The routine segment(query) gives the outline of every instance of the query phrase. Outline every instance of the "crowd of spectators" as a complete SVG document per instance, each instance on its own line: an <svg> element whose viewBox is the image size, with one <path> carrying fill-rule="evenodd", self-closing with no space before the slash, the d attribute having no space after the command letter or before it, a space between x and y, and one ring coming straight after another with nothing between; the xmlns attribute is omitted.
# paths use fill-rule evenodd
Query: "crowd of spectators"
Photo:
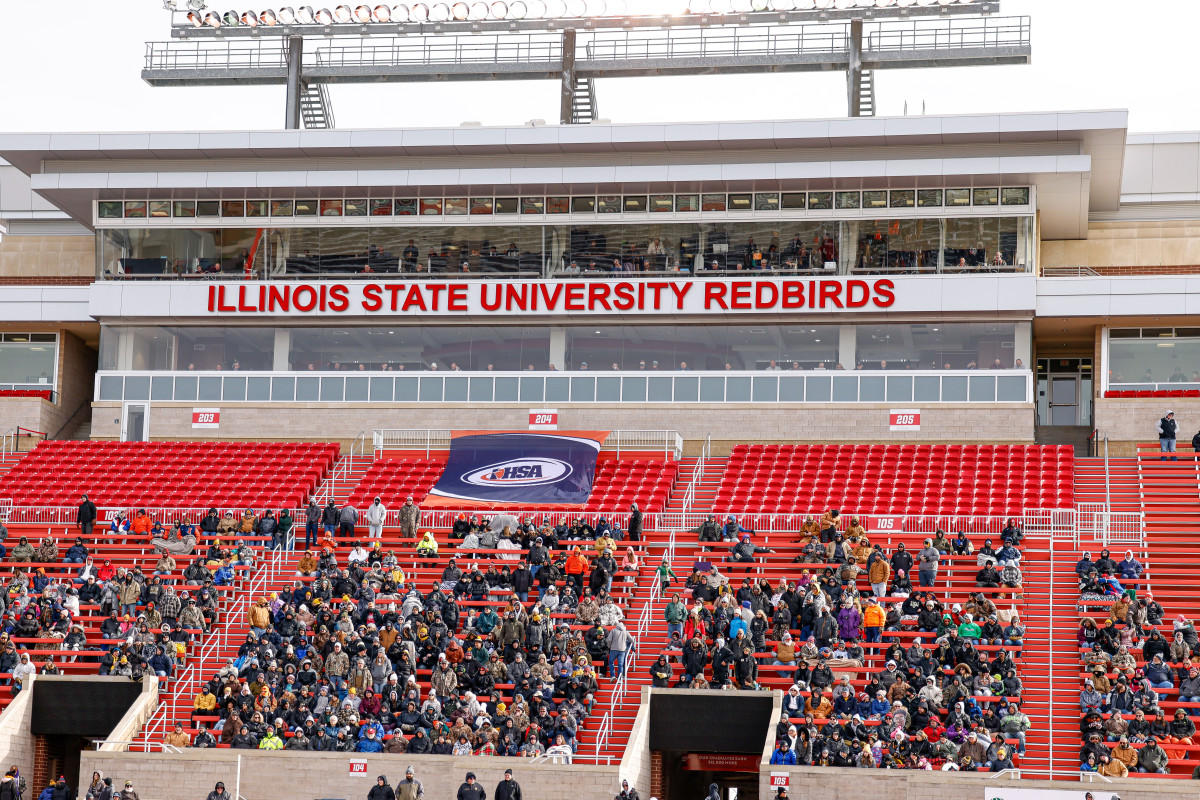
<svg viewBox="0 0 1200 800"><path fill-rule="evenodd" d="M602 523L594 527L578 522L557 527L509 518L473 519L462 517L454 527L462 558L442 556L433 532L414 532L419 571L441 567L440 574L422 586L405 574L396 555L377 539L355 542L342 562L330 531L319 548L303 552L293 586L257 600L248 613L249 632L236 657L209 680L194 701L195 736L178 728L173 734L176 744L200 747L228 744L234 748L526 756L547 753L569 760L577 747L579 730L593 712L599 682L619 676L634 641L624 625L627 595L612 593L612 582L637 575L637 553L629 547L620 565L612 556L624 532Z"/></svg>
<svg viewBox="0 0 1200 800"><path fill-rule="evenodd" d="M1200 690L1200 638L1193 623L1182 613L1172 621L1169 638L1158 629L1164 625L1165 610L1149 590L1139 597L1137 591L1146 569L1130 550L1118 562L1106 548L1094 562L1086 551L1074 568L1079 581L1080 608L1105 608L1108 614L1082 617L1077 635L1085 677L1079 699L1081 748L1079 754L1080 772L1095 772L1106 777L1124 777L1131 772L1168 774L1170 760L1188 759L1196 737L1195 718L1200 715ZM1161 706L1166 703L1180 703L1170 715ZM1200 767L1195 768L1192 777L1200 780Z"/></svg>
<svg viewBox="0 0 1200 800"><path fill-rule="evenodd" d="M722 523L712 516L696 530L705 549L733 545L725 561L699 562L664 610L669 640L665 652L648 668L654 685L717 689L757 689L768 683L787 687L771 763L851 767L999 771L1013 767L1013 757L1023 753L1030 720L1019 708L1023 687L1016 671L1025 631L1015 612L1002 612L990 598L1019 587L1021 530L1010 521L1001 534L998 552L989 540L977 551L965 533L950 539L940 531L914 555L901 542L890 554L869 539L856 518L846 525L835 510L818 520L809 517L794 544L800 551L792 563L812 564L817 574L800 566L798 579L732 581L720 569L738 570L772 551L753 545L753 534L730 515ZM934 587L937 573L951 555L976 557L976 582L983 590L968 593L965 603L945 604ZM988 571L1002 559L1010 581L991 580ZM657 573L667 591L674 573L665 562ZM866 575L869 591L857 588L859 575ZM910 577L915 566L920 580L915 589Z"/></svg>

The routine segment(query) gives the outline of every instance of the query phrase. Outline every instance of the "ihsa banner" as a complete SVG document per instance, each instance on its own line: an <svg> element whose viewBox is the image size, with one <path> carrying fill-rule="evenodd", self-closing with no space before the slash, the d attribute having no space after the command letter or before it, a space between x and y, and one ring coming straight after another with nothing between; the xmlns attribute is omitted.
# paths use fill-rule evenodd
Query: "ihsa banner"
<svg viewBox="0 0 1200 800"><path fill-rule="evenodd" d="M465 504L504 505L513 508L543 507L549 505L583 505L588 499L592 490L598 454L608 432L574 431L553 433L525 432L455 432L452 436L450 451L445 471L426 499L425 506L461 506Z"/></svg>

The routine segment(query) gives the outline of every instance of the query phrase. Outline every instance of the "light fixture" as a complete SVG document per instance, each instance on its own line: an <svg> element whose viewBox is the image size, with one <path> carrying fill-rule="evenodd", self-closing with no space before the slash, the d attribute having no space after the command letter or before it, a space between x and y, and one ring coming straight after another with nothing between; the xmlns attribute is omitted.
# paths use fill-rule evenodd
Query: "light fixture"
<svg viewBox="0 0 1200 800"><path fill-rule="evenodd" d="M796 0L796 10L811 10L815 8L815 0Z"/></svg>
<svg viewBox="0 0 1200 800"><path fill-rule="evenodd" d="M278 17L275 11L270 9L268 9L259 14L259 20L260 24L270 27L276 26L278 23Z"/></svg>
<svg viewBox="0 0 1200 800"><path fill-rule="evenodd" d="M456 21L466 21L469 15L469 6L464 2L456 2L451 6L450 11L451 17Z"/></svg>
<svg viewBox="0 0 1200 800"><path fill-rule="evenodd" d="M394 22L402 23L410 21L410 7L406 4L398 4L392 7L392 18Z"/></svg>
<svg viewBox="0 0 1200 800"><path fill-rule="evenodd" d="M186 17L188 22L190 22L194 27L198 28L203 26L203 19L201 14L196 11L189 11Z"/></svg>
<svg viewBox="0 0 1200 800"><path fill-rule="evenodd" d="M179 9L179 0L163 0L163 6L165 10L173 12Z"/></svg>
<svg viewBox="0 0 1200 800"><path fill-rule="evenodd" d="M768 10L769 3L768 0L752 0L752 9L757 12L764 11Z"/></svg>
<svg viewBox="0 0 1200 800"><path fill-rule="evenodd" d="M315 15L311 6L301 6L296 10L295 15L296 22L302 25L310 25L315 23Z"/></svg>
<svg viewBox="0 0 1200 800"><path fill-rule="evenodd" d="M890 7L896 5L897 0L875 0L875 6L883 8Z"/></svg>
<svg viewBox="0 0 1200 800"><path fill-rule="evenodd" d="M449 20L451 15L449 6L445 3L437 3L430 8L430 18L436 22L444 22Z"/></svg>
<svg viewBox="0 0 1200 800"><path fill-rule="evenodd" d="M623 16L628 13L628 9L626 0L608 0L607 5L607 14L613 16Z"/></svg>
<svg viewBox="0 0 1200 800"><path fill-rule="evenodd" d="M779 12L783 12L795 10L796 5L795 0L772 0L771 5L771 10Z"/></svg>
<svg viewBox="0 0 1200 800"><path fill-rule="evenodd" d="M528 9L524 0L516 0L516 2L511 3L508 8L508 15L511 19L520 20L525 18L528 14Z"/></svg>
<svg viewBox="0 0 1200 800"><path fill-rule="evenodd" d="M410 19L414 22L419 23L423 23L429 20L430 14L428 6L423 3L415 3L410 8Z"/></svg>
<svg viewBox="0 0 1200 800"><path fill-rule="evenodd" d="M567 0L566 5L566 15L570 17L582 17L586 15L587 11L585 0Z"/></svg>
<svg viewBox="0 0 1200 800"><path fill-rule="evenodd" d="M474 21L484 20L487 19L488 13L488 7L487 3L481 0L471 4L469 14L469 18Z"/></svg>
<svg viewBox="0 0 1200 800"><path fill-rule="evenodd" d="M378 22L390 22L392 17L392 12L390 7L386 5L379 5L372 11L374 20Z"/></svg>
<svg viewBox="0 0 1200 800"><path fill-rule="evenodd" d="M236 11L226 11L222 18L223 24L230 27L237 27L240 23L240 17Z"/></svg>
<svg viewBox="0 0 1200 800"><path fill-rule="evenodd" d="M258 26L260 20L257 14L251 11L246 11L241 16L241 24L253 28Z"/></svg>
<svg viewBox="0 0 1200 800"><path fill-rule="evenodd" d="M494 18L500 20L504 19L508 14L508 7L507 3L500 0L496 0L496 2L492 2L489 8L490 15Z"/></svg>
<svg viewBox="0 0 1200 800"><path fill-rule="evenodd" d="M855 0L835 0L835 8L843 10L853 8L855 4Z"/></svg>
<svg viewBox="0 0 1200 800"><path fill-rule="evenodd" d="M188 4L187 4L190 9L199 11L206 7L206 0L188 0Z"/></svg>
<svg viewBox="0 0 1200 800"><path fill-rule="evenodd" d="M352 21L353 17L353 11L349 6L344 4L336 6L333 13L334 15L334 19L339 23L348 23Z"/></svg>
<svg viewBox="0 0 1200 800"><path fill-rule="evenodd" d="M289 7L284 7L279 10L277 19L280 25L290 25L295 23L296 19L296 14L293 8Z"/></svg>
<svg viewBox="0 0 1200 800"><path fill-rule="evenodd" d="M360 5L354 8L354 17L357 22L365 24L373 21L372 10L370 6L364 5Z"/></svg>
<svg viewBox="0 0 1200 800"><path fill-rule="evenodd" d="M545 3L541 0L529 0L527 7L528 9L527 16L532 19L543 18L547 16L547 11Z"/></svg>
<svg viewBox="0 0 1200 800"><path fill-rule="evenodd" d="M204 24L210 27L219 29L222 24L221 16L215 12L208 12L204 17Z"/></svg>
<svg viewBox="0 0 1200 800"><path fill-rule="evenodd" d="M566 16L567 12L564 0L546 0L547 10L546 17L558 19Z"/></svg>
<svg viewBox="0 0 1200 800"><path fill-rule="evenodd" d="M324 8L317 11L315 15L315 19L316 23L327 26L333 24L334 18L332 13L327 9Z"/></svg>

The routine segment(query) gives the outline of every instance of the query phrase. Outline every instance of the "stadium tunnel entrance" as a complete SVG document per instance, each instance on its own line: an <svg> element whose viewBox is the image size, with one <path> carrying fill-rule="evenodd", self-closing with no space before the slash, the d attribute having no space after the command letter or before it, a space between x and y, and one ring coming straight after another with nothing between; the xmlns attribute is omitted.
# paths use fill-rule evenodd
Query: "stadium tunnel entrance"
<svg viewBox="0 0 1200 800"><path fill-rule="evenodd" d="M772 720L778 715L779 693L741 691L721 692L654 689L650 696L649 744L654 763L660 765L660 773L652 783L652 793L665 800L703 800L708 797L710 784L717 784L721 800L759 800L759 767L769 747L768 741Z"/></svg>

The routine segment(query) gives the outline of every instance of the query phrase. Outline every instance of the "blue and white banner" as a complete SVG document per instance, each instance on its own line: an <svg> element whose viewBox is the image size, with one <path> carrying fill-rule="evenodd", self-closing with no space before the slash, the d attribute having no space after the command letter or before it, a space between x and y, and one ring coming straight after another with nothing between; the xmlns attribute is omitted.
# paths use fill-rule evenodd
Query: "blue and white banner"
<svg viewBox="0 0 1200 800"><path fill-rule="evenodd" d="M553 433L468 431L453 433L445 471L424 502L426 506L461 506L465 504L501 505L522 507L575 506L586 503L592 491L598 455L607 432L581 431Z"/></svg>

